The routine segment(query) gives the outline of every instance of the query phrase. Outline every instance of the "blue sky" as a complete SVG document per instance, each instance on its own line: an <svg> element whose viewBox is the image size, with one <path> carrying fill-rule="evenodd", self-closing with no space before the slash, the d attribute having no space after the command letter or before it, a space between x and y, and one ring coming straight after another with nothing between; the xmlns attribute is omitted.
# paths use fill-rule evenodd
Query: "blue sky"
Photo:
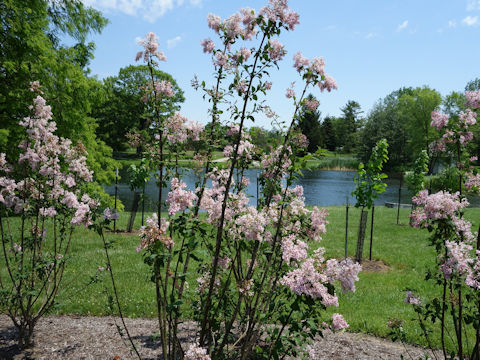
<svg viewBox="0 0 480 360"><path fill-rule="evenodd" d="M480 0L338 0L334 1L316 0L289 0L289 6L300 14L300 23L294 31L281 33L280 41L285 44L288 54L280 65L280 71L272 73L273 88L268 98L269 105L285 120L292 116L292 104L283 96L291 81L301 82L292 66L292 55L300 50L308 58L323 56L326 61L326 71L337 80L339 90L321 94L317 87L311 91L321 101L320 110L323 115L340 115L340 109L349 100L357 100L366 114L378 99L403 86L430 86L445 95L453 91L463 91L467 82L480 76ZM215 41L215 34L207 26L206 17L210 12L226 18L246 5L257 10L266 4L267 0L83 0L85 4L101 10L111 22L101 34L90 37L96 44L95 58L91 63L91 74L102 78L117 74L119 69L134 63L135 53L141 49L136 40L152 30L159 38L160 48L167 55L167 62L160 63L160 69L171 74L185 92L186 99L181 111L186 117L206 123L208 104L203 102L201 94L191 89L190 82L195 74L202 80L211 81L213 69L209 56L202 52L200 41L209 36ZM268 119L262 118L254 125L270 127Z"/></svg>

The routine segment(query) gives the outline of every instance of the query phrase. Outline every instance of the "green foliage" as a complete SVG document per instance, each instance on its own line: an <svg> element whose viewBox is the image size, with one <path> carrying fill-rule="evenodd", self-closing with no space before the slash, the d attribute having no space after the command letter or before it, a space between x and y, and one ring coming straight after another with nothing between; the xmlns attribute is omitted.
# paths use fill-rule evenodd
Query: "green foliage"
<svg viewBox="0 0 480 360"><path fill-rule="evenodd" d="M336 138L334 130L332 121L332 117L327 116L322 122L321 127L321 139L322 147L330 151L335 151L337 145Z"/></svg>
<svg viewBox="0 0 480 360"><path fill-rule="evenodd" d="M272 150L271 149L276 147L281 141L281 132L276 129L269 130L259 127L252 126L248 131L248 133L251 137L251 142L256 146L264 152L268 152Z"/></svg>
<svg viewBox="0 0 480 360"><path fill-rule="evenodd" d="M154 81L170 81L175 94L172 98L163 97L159 108L162 116L167 117L180 109L180 105L184 100L183 92L171 75L156 69L152 74L146 65L130 66L120 68L118 76L109 77L104 80L98 95L98 100L93 107L93 115L97 120L98 126L97 135L117 152L128 148L126 134L134 131L142 134L144 141L148 141L150 137L149 129L153 120L153 110L149 104L142 100L145 92L144 87L150 82L153 74ZM142 152L141 147L137 150Z"/></svg>
<svg viewBox="0 0 480 360"><path fill-rule="evenodd" d="M360 163L356 174L354 180L357 185L352 194L357 200L355 207L366 207L370 209L374 201L379 196L377 195L385 191L387 184L383 182L383 179L387 178L387 175L381 172L384 164L388 159L388 144L386 139L381 139L372 150L372 153L367 164Z"/></svg>
<svg viewBox="0 0 480 360"><path fill-rule="evenodd" d="M342 147L342 151L346 153L351 153L357 147L358 139L358 130L361 128L363 121L360 116L363 112L358 102L349 100L345 106L341 110L343 114L341 117L335 119L333 126L335 130L336 138L336 147Z"/></svg>
<svg viewBox="0 0 480 360"><path fill-rule="evenodd" d="M420 88L402 88L391 93L376 103L367 117L365 125L361 132L358 154L361 160L365 161L369 158L371 149L379 139L385 138L389 145L389 160L385 166L386 170L404 171L414 160L423 149L430 155L429 144L436 136L436 130L430 127L431 117L431 112L440 106L441 97L438 92L427 87Z"/></svg>
<svg viewBox="0 0 480 360"><path fill-rule="evenodd" d="M88 164L95 173L96 181L108 182L113 179L114 162L108 158L112 152L103 142L98 140L95 134L96 120L89 116L99 85L97 80L87 77L86 67L93 56L94 43L84 43L88 34L101 31L107 22L98 11L85 7L81 1L75 0L47 1L19 1L7 0L0 3L0 18L2 26L0 33L0 66L3 70L0 74L0 124L2 133L7 135L6 144L0 144L0 148L8 150L8 157L13 162L20 152L15 145L22 139L22 133L17 121L30 114L26 111L34 95L29 90L29 82L39 80L45 98L51 104L58 130L57 135L70 138L74 144L80 141L88 152ZM72 47L61 44L61 37L66 34L78 42Z"/></svg>
<svg viewBox="0 0 480 360"><path fill-rule="evenodd" d="M425 150L421 150L419 157L415 161L413 168L411 172L407 174L406 179L408 189L414 194L416 194L425 188L425 175L428 171L428 167L429 159L427 152Z"/></svg>
<svg viewBox="0 0 480 360"><path fill-rule="evenodd" d="M476 78L473 80L469 81L465 87L465 91L475 91L480 90L480 78Z"/></svg>
<svg viewBox="0 0 480 360"><path fill-rule="evenodd" d="M305 107L304 105L298 121L298 128L304 136L305 135L309 143L308 144L307 151L311 153L315 153L318 148L322 146L322 136L320 118L320 113L318 110L312 111ZM314 96L311 93L306 99L311 101L312 100L316 100Z"/></svg>
<svg viewBox="0 0 480 360"><path fill-rule="evenodd" d="M409 93L403 94L399 99L399 110L407 133L409 138L407 142L407 147L412 154L418 154L421 150L425 150L430 157L429 144L436 138L436 130L430 126L431 120L431 113L440 106L442 100L441 96L437 91L425 86L421 88L415 88Z"/></svg>
<svg viewBox="0 0 480 360"><path fill-rule="evenodd" d="M150 177L150 170L146 160L142 159L141 163L139 165L131 164L128 169L129 177L129 185L132 191L138 188L143 188L148 181Z"/></svg>

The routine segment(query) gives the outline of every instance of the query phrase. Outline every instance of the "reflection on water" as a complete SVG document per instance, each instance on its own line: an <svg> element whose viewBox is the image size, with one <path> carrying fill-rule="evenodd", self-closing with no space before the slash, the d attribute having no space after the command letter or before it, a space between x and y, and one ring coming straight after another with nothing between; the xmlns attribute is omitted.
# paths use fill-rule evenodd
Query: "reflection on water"
<svg viewBox="0 0 480 360"><path fill-rule="evenodd" d="M335 205L344 205L348 201L351 205L355 200L351 194L355 187L353 180L355 171L348 171L313 170L309 171L303 171L303 176L295 181L295 185L299 185L303 186L306 205L332 206ZM386 179L387 186L386 190L375 202L376 205L383 205L387 202L398 202L400 179ZM120 173L121 179L118 185L118 196L125 206L125 210L130 210L133 202L133 194L128 184L128 174L125 170ZM158 198L158 188L153 178L147 184L145 188L145 211L156 211ZM250 205L256 205L257 181L257 177L260 172L260 169L249 169L245 171L245 176L250 179L250 184L247 189L248 194L250 197ZM188 190L193 190L199 178L192 169L184 168L182 171L182 181L186 182ZM411 194L403 184L401 194L401 202L406 204L411 203ZM479 197L469 199L472 205L476 206L480 205ZM105 188L108 193L113 195L116 187L112 185ZM163 189L162 194L163 199L167 199L168 189ZM207 185L212 185L209 181Z"/></svg>

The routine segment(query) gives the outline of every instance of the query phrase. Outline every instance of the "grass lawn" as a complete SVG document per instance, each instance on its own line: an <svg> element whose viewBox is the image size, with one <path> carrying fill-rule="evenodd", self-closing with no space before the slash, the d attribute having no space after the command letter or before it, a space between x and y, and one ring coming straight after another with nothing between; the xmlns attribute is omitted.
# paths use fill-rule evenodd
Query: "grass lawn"
<svg viewBox="0 0 480 360"><path fill-rule="evenodd" d="M375 222L372 258L383 261L388 267L387 272L361 272L356 293L339 294L340 308L329 309L329 313L338 312L343 314L350 325L349 331L370 333L380 336L387 336L390 330L386 326L390 317L405 320L404 328L409 342L424 344L419 327L416 322L410 321L416 316L411 307L403 303L406 287L416 289L423 298L431 296L436 292L432 284L424 281L426 269L434 264L435 253L428 245L428 231L408 227L408 209L401 209L400 219L401 225L396 225L396 210L378 206L375 210ZM105 266L105 259L101 240L97 234L84 228L80 228L76 231L64 284L65 290L58 299L60 303L55 311L60 314L104 315L109 314L108 297L110 284L107 272L97 272L98 267ZM149 268L143 263L142 254L135 251L139 239L138 235L107 233L106 238L114 243L110 253L118 288L125 314L130 317L155 317L155 302L154 287L150 279ZM344 258L345 226L345 207L328 207L329 211L327 233L321 243L326 249L326 257ZM348 256L354 256L357 231L360 209L350 208L348 247ZM466 216L477 228L480 218L480 208L471 208L466 210ZM129 214L123 212L117 223L117 229L125 229ZM369 220L363 258L368 258L370 233L370 218ZM198 275L192 266L188 280L192 290L195 286L195 279ZM99 274L99 281L85 287L89 280ZM136 228L140 227L140 216L137 214ZM438 345L438 336L433 335L434 343Z"/></svg>

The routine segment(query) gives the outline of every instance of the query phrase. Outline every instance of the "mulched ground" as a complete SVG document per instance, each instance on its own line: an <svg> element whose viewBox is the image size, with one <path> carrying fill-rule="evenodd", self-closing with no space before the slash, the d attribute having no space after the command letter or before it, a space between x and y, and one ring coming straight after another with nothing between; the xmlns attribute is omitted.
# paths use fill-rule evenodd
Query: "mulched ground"
<svg viewBox="0 0 480 360"><path fill-rule="evenodd" d="M118 333L116 324L120 324L119 319L112 317L63 316L49 316L41 320L35 329L35 346L27 351L20 352L15 343L15 330L8 317L0 314L0 359L103 359L108 360L135 359L129 347ZM324 338L319 338L315 345L318 356L314 359L398 359L402 356L406 359L414 359L425 358L426 350L422 348L410 346L405 347L401 344L363 334L326 332ZM126 323L143 359L160 359L161 348L158 341L154 340L153 335L157 330L157 322L152 319L126 319ZM181 325L181 341L185 343L192 342L195 336L194 324L189 321Z"/></svg>
<svg viewBox="0 0 480 360"><path fill-rule="evenodd" d="M392 268L383 262L384 261L378 260L368 260L364 259L361 264L362 266L362 271L365 272L371 272L382 273L386 272Z"/></svg>

